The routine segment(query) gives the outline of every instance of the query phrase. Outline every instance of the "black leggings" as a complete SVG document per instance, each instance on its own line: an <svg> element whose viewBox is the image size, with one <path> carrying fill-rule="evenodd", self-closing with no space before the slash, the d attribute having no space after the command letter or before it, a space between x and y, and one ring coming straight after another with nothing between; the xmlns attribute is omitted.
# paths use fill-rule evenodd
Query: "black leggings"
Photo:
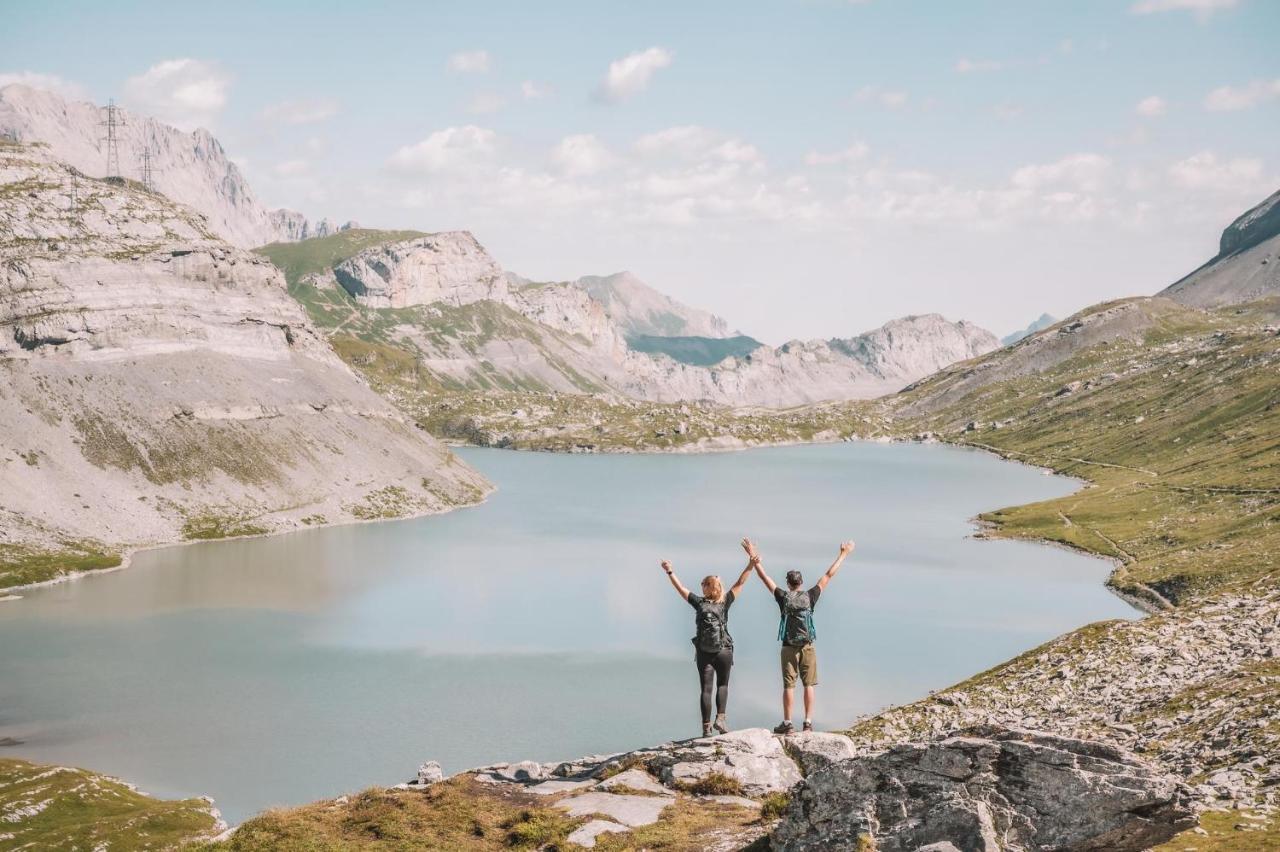
<svg viewBox="0 0 1280 852"><path fill-rule="evenodd" d="M708 653L696 648L695 660L698 669L701 688L701 696L700 701L703 724L711 722L712 694L714 684L716 712L723 715L726 711L730 673L733 663L733 650L730 646L716 653Z"/></svg>

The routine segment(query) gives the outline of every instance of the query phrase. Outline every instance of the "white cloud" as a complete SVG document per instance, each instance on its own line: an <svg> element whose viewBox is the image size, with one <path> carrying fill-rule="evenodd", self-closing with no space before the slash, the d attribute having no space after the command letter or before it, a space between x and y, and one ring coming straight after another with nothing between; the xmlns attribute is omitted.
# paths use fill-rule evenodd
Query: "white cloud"
<svg viewBox="0 0 1280 852"><path fill-rule="evenodd" d="M1180 187L1218 192L1235 192L1256 187L1261 179L1263 171L1262 161L1252 158L1238 158L1220 161L1212 151L1204 151L1170 165L1168 172L1171 177Z"/></svg>
<svg viewBox="0 0 1280 852"><path fill-rule="evenodd" d="M611 62L599 92L600 96L606 100L616 102L624 100L644 90L656 72L671 65L674 55L664 48L654 46Z"/></svg>
<svg viewBox="0 0 1280 852"><path fill-rule="evenodd" d="M521 96L526 100L536 100L544 98L550 93L549 88L532 80L523 80L520 86Z"/></svg>
<svg viewBox="0 0 1280 852"><path fill-rule="evenodd" d="M1252 108L1266 101L1280 96L1280 79L1272 80L1254 80L1240 87L1225 86L1215 89L1207 95L1204 101L1204 108L1213 111L1237 111Z"/></svg>
<svg viewBox="0 0 1280 852"><path fill-rule="evenodd" d="M989 72L1000 70L1004 65L1000 61L985 59L973 60L966 58L961 58L955 63L954 70L958 73L966 73Z"/></svg>
<svg viewBox="0 0 1280 852"><path fill-rule="evenodd" d="M484 50L454 52L448 59L448 66L451 71L462 73L483 73L490 70L490 54Z"/></svg>
<svg viewBox="0 0 1280 852"><path fill-rule="evenodd" d="M1131 12L1135 14L1150 14L1174 11L1190 11L1202 17L1206 17L1219 10L1234 8L1237 4L1237 0L1139 0L1130 7Z"/></svg>
<svg viewBox="0 0 1280 852"><path fill-rule="evenodd" d="M1112 165L1108 158L1092 153L1080 153L1071 155L1050 163L1023 166L1012 173L1011 182L1014 187L1032 191L1063 187L1086 191L1098 191Z"/></svg>
<svg viewBox="0 0 1280 852"><path fill-rule="evenodd" d="M853 145L832 153L823 153L816 151L810 151L805 158L805 163L810 166L819 166L840 164L858 161L866 157L870 150L869 146L862 142L855 142Z"/></svg>
<svg viewBox="0 0 1280 852"><path fill-rule="evenodd" d="M603 143L593 134L570 135L561 140L553 150L552 157L563 173L571 177L586 176L596 174L609 166L614 160L613 155Z"/></svg>
<svg viewBox="0 0 1280 852"><path fill-rule="evenodd" d="M1150 118L1164 115L1167 111L1167 102L1162 98L1158 96L1149 96L1139 101L1135 108L1136 113L1141 116Z"/></svg>
<svg viewBox="0 0 1280 852"><path fill-rule="evenodd" d="M307 174L310 170L310 162L304 159L291 159L276 164L273 169L276 175L281 177L288 178L299 177Z"/></svg>
<svg viewBox="0 0 1280 852"><path fill-rule="evenodd" d="M909 93L899 90L887 90L881 87L873 85L867 85L858 89L854 96L855 101L863 103L876 103L888 109L900 109L906 106L909 100Z"/></svg>
<svg viewBox="0 0 1280 852"><path fill-rule="evenodd" d="M283 101L268 105L260 111L260 117L266 122L292 125L314 123L326 120L337 114L339 106L336 100L329 98L303 99Z"/></svg>
<svg viewBox="0 0 1280 852"><path fill-rule="evenodd" d="M68 81L56 75L30 71L19 71L15 72L0 73L0 88L13 84L20 84L53 92L68 100L88 100L89 96L85 89L77 83Z"/></svg>
<svg viewBox="0 0 1280 852"><path fill-rule="evenodd" d="M506 98L499 94L490 92L484 92L475 95L468 104L467 111L473 114L490 114L498 111L506 105Z"/></svg>
<svg viewBox="0 0 1280 852"><path fill-rule="evenodd" d="M123 99L130 107L186 130L211 126L226 104L230 77L216 63L189 58L180 58L158 62L142 74L126 79L123 89Z"/></svg>
<svg viewBox="0 0 1280 852"><path fill-rule="evenodd" d="M491 130L471 125L449 127L433 133L425 139L413 145L404 146L395 151L387 163L390 167L398 172L423 174L452 171L472 167L488 159L496 150L496 134Z"/></svg>

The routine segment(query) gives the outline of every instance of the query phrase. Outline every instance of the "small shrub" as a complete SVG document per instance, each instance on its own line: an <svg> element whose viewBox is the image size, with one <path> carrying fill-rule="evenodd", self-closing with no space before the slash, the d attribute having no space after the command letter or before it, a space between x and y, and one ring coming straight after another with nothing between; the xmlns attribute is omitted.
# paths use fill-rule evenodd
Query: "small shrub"
<svg viewBox="0 0 1280 852"><path fill-rule="evenodd" d="M775 792L767 795L762 801L761 814L761 821L770 822L781 818L790 804L790 795L785 792Z"/></svg>
<svg viewBox="0 0 1280 852"><path fill-rule="evenodd" d="M550 845L558 845L563 844L573 825L573 821L566 816L547 810L523 810L515 817L503 823L501 827L507 831L507 845L520 848L529 847L541 849Z"/></svg>
<svg viewBox="0 0 1280 852"><path fill-rule="evenodd" d="M691 794L701 796L721 795L740 796L744 794L741 782L720 772L712 772L693 782L681 785L681 789Z"/></svg>

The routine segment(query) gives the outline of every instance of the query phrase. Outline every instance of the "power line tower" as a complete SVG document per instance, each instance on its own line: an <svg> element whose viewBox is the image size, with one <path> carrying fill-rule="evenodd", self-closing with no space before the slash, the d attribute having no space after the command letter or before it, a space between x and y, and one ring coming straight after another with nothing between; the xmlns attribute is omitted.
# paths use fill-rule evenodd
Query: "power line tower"
<svg viewBox="0 0 1280 852"><path fill-rule="evenodd" d="M108 105L104 108L107 116L99 123L106 128L106 134L101 141L105 141L107 146L106 155L106 178L122 179L119 161L119 128L127 125L118 107L114 104L114 99L110 99Z"/></svg>
<svg viewBox="0 0 1280 852"><path fill-rule="evenodd" d="M154 180L155 174L161 170L157 168L153 165L154 157L149 146L143 148L141 156L141 180L144 186L148 191L152 192L156 191Z"/></svg>

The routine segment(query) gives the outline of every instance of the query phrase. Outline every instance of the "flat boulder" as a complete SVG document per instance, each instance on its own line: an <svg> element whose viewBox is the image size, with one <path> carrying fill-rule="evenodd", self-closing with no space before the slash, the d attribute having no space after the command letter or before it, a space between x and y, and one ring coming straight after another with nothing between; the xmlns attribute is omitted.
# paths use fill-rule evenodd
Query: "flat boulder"
<svg viewBox="0 0 1280 852"><path fill-rule="evenodd" d="M628 827L635 827L652 824L658 820L661 813L672 801L666 797L641 795L626 795L603 792L589 792L560 800L556 806L567 811L570 816L578 817L599 814L610 818Z"/></svg>
<svg viewBox="0 0 1280 852"><path fill-rule="evenodd" d="M834 763L854 757L855 753L853 741L847 736L841 734L821 732L805 732L785 737L784 747L798 764L805 775L809 775Z"/></svg>
<svg viewBox="0 0 1280 852"><path fill-rule="evenodd" d="M808 776L793 793L789 809L771 837L772 849L793 851L856 848L860 839L873 838L879 852L912 852L924 848L943 850L953 847L966 852L1029 852L1033 850L1135 852L1154 846L1195 825L1191 790L1177 778L1160 773L1132 753L1107 744L990 726L937 742L903 744L878 755L838 761Z"/></svg>
<svg viewBox="0 0 1280 852"><path fill-rule="evenodd" d="M803 779L799 767L787 753L778 737L762 728L734 731L724 735L671 744L649 759L648 766L668 787L692 784L710 775L718 774L737 781L746 795L756 797L787 790Z"/></svg>

